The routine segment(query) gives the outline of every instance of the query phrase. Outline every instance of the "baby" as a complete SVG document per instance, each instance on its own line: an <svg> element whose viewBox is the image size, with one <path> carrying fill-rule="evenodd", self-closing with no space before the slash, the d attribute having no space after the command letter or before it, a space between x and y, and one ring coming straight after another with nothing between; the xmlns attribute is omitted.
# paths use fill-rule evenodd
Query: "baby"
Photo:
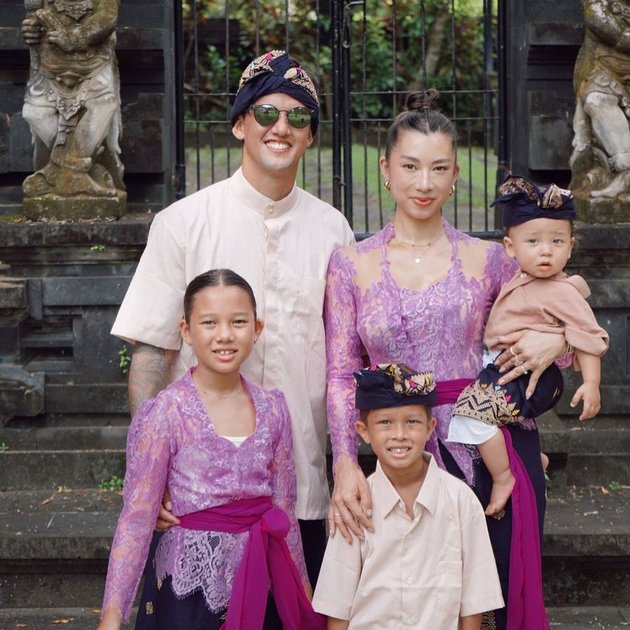
<svg viewBox="0 0 630 630"><path fill-rule="evenodd" d="M526 394L529 382L528 370L511 347L523 375L502 387L495 383L501 376L493 361L504 348L499 341L502 336L529 329L563 334L570 350L574 350L574 368L582 371L583 382L571 401L572 407L583 401L582 420L594 417L600 410L600 358L608 348L608 334L599 326L591 309L585 299L591 293L584 279L576 275L569 277L563 270L574 246L573 225L575 210L572 194L552 184L544 191L523 176L508 176L493 204L501 208L506 235L504 241L507 254L518 262L520 270L502 289L490 313L483 340L487 350L484 356L484 367L475 382L464 389L455 406L447 440L477 445L481 456L493 479L493 487L486 515L496 515L502 511L511 494L515 480L509 466L504 437L498 427L538 416L556 404L563 391L563 377L554 363L542 374L534 392L529 398Z"/></svg>

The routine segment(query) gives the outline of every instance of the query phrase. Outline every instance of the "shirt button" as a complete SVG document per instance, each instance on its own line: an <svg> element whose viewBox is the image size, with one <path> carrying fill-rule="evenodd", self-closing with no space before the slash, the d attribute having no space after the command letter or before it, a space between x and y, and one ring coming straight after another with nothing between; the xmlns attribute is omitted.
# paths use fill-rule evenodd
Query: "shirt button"
<svg viewBox="0 0 630 630"><path fill-rule="evenodd" d="M415 623L415 618L410 616L405 619L405 624L408 625L414 625Z"/></svg>
<svg viewBox="0 0 630 630"><path fill-rule="evenodd" d="M273 205L274 204L267 204L266 209L268 214L272 215L273 214L274 214L275 209Z"/></svg>
<svg viewBox="0 0 630 630"><path fill-rule="evenodd" d="M415 580L412 576L408 576L405 581L407 585L408 584L413 584Z"/></svg>

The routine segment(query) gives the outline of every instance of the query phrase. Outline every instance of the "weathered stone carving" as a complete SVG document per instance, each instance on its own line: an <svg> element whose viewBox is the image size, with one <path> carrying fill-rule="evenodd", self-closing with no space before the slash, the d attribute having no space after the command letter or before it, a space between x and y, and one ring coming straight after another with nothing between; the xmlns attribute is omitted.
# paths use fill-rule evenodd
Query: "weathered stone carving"
<svg viewBox="0 0 630 630"><path fill-rule="evenodd" d="M604 209L606 205L630 202L630 2L623 0L584 0L585 37L576 62L574 77L574 85L577 97L574 127L573 153L570 162L573 176L571 186L575 194Z"/></svg>
<svg viewBox="0 0 630 630"><path fill-rule="evenodd" d="M34 143L34 173L26 178L23 184L25 213L32 218L66 219L119 216L123 213L126 199L119 143L121 128L119 78L115 52L115 30L118 17L119 0L25 0L27 15L22 24L22 34L31 51L31 69L22 113L30 126Z"/></svg>

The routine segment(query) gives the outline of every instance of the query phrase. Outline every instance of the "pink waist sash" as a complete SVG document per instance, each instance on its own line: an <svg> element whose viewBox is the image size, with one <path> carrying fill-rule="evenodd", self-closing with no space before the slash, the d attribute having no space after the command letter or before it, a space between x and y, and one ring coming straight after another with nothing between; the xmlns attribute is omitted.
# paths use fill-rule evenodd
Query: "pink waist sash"
<svg viewBox="0 0 630 630"><path fill-rule="evenodd" d="M438 406L446 404L452 404L456 402L460 394L465 387L474 382L475 379L460 378L448 381L438 381L435 388L436 396L434 406Z"/></svg>
<svg viewBox="0 0 630 630"><path fill-rule="evenodd" d="M513 447L510 433L506 427L502 427L511 470L516 480L511 498L512 504L512 530L508 586L507 615L507 630L549 630L549 624L544 605L542 586L541 552L539 534L538 513L535 494L530 478L520 457Z"/></svg>
<svg viewBox="0 0 630 630"><path fill-rule="evenodd" d="M289 519L283 510L273 505L270 497L260 497L253 499L246 499L180 516L180 525L188 529L234 533L249 531L249 537L242 560L235 576L226 621L223 627L227 630L258 629L263 627L269 588L271 584L278 613L286 630L324 630L326 623L324 617L314 612L305 592L301 579L285 540L290 527Z"/></svg>

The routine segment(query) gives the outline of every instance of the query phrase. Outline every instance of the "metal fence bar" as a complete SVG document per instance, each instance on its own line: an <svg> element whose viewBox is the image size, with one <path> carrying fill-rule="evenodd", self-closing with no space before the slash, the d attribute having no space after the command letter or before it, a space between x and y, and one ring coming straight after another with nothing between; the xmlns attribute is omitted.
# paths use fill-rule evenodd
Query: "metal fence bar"
<svg viewBox="0 0 630 630"><path fill-rule="evenodd" d="M505 0L498 0L499 16L493 15L493 0L479 0L479 13L452 0L442 0L442 4L420 0L283 0L247 3L176 0L177 11L183 11L184 38L177 45L183 68L178 137L187 159L189 192L230 175L240 163L240 147L231 132L228 117L241 69L247 61L269 49L283 47L295 55L318 78L322 105L321 130L301 165L297 183L342 210L358 232L372 233L391 217L391 199L383 190L377 157L383 152L384 133L410 91L435 86L440 89L442 106L461 131L459 158L463 173L457 193L444 210L447 219L466 231L481 235L494 234L495 219L488 207L497 177L496 168L505 168L506 153L504 100L495 85L495 65L498 61L499 86L503 86ZM470 42L456 38L474 29L481 71L468 81L463 50L470 50ZM379 28L378 64L370 47ZM178 171L181 182L185 182L184 159L180 151Z"/></svg>

